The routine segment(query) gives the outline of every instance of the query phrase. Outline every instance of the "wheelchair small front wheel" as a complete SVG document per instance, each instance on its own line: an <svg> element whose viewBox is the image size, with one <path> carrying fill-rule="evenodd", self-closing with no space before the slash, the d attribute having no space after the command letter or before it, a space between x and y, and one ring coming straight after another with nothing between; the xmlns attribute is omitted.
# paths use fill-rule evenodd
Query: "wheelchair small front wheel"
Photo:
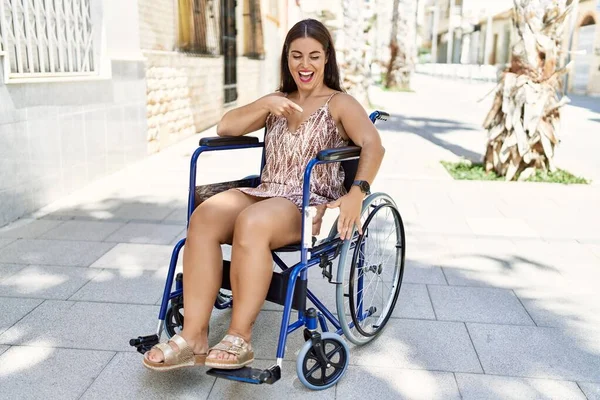
<svg viewBox="0 0 600 400"><path fill-rule="evenodd" d="M172 301L166 313L164 329L166 334L169 339L175 335L180 333L183 329L184 318L183 311L183 303L178 301Z"/></svg>
<svg viewBox="0 0 600 400"><path fill-rule="evenodd" d="M308 388L314 390L321 390L326 389L334 385L340 380L347 370L349 362L349 347L340 335L328 332L320 334L324 358L318 354L319 350L315 346L312 340L305 342L298 355L296 364L297 374L300 381Z"/></svg>

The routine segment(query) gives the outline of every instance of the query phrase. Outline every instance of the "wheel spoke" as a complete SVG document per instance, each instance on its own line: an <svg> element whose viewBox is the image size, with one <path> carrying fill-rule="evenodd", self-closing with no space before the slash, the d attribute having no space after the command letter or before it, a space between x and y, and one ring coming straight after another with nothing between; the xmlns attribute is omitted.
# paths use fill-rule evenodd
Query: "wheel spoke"
<svg viewBox="0 0 600 400"><path fill-rule="evenodd" d="M321 369L321 365L320 363L316 363L311 369L307 371L307 376L312 376L320 367Z"/></svg>
<svg viewBox="0 0 600 400"><path fill-rule="evenodd" d="M321 381L323 384L324 386L326 383L326 370L327 370L326 366L322 366L321 370Z"/></svg>

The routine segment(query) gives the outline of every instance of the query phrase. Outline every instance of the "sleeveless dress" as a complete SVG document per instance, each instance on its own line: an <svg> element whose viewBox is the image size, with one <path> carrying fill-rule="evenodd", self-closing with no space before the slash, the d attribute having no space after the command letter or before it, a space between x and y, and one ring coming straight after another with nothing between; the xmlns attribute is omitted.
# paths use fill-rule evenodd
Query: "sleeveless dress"
<svg viewBox="0 0 600 400"><path fill-rule="evenodd" d="M282 197L291 201L300 209L302 205L304 171L309 161L317 156L318 152L325 149L346 146L349 142L343 139L329 110L329 101L337 93L333 93L324 104L300 124L294 133L290 131L285 117L268 114L266 121L267 131L265 135L265 163L261 176L261 183L255 188L238 188L241 192L258 197ZM320 205L334 201L347 193L344 187L344 172L340 163L329 163L315 166L311 174L310 187L310 206Z"/></svg>

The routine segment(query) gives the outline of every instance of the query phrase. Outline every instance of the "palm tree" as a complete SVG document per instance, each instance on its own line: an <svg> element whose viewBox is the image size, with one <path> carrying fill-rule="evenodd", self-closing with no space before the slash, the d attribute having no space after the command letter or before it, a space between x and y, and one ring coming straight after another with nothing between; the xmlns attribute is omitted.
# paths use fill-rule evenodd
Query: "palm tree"
<svg viewBox="0 0 600 400"><path fill-rule="evenodd" d="M343 84L344 88L360 102L364 106L368 106L369 102L368 95L368 88L370 84L369 68L366 57L368 47L366 31L367 25L364 17L364 0L343 0L342 4L343 8L343 47L340 52L342 56L341 65L341 71Z"/></svg>
<svg viewBox="0 0 600 400"><path fill-rule="evenodd" d="M560 107L569 101L565 95L559 100L558 96L561 86L561 76L569 70L570 64L560 70L558 66L566 17L570 9L566 7L566 0L514 0L513 21L519 38L512 48L511 64L501 75L494 102L483 124L484 128L488 130L488 141L484 159L486 171L493 171L509 180L525 179L535 173L536 169L555 171L553 160L555 146L559 143L560 123Z"/></svg>
<svg viewBox="0 0 600 400"><path fill-rule="evenodd" d="M409 89L411 77L414 70L416 55L416 0L394 0L393 4L392 21L390 44L390 59L388 65L385 84L385 88Z"/></svg>

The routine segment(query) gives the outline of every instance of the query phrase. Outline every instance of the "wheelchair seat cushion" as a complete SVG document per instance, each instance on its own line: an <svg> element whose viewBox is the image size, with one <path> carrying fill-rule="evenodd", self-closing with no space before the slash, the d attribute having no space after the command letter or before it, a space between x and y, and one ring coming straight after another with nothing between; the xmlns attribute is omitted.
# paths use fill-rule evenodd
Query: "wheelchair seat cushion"
<svg viewBox="0 0 600 400"><path fill-rule="evenodd" d="M304 169L311 159L315 158L318 152L324 149L345 146L349 143L340 135L336 123L331 115L328 104L334 93L323 106L318 109L302 122L294 132L289 131L287 118L280 116L269 114L266 121L267 129L265 136L265 163L261 176L261 182L256 188L236 188L250 195L260 197L281 197L286 198L293 202L298 208L302 207ZM345 176L344 171L339 163L316 165L311 175L310 190L310 206L328 203L337 199L345 194L344 180Z"/></svg>

